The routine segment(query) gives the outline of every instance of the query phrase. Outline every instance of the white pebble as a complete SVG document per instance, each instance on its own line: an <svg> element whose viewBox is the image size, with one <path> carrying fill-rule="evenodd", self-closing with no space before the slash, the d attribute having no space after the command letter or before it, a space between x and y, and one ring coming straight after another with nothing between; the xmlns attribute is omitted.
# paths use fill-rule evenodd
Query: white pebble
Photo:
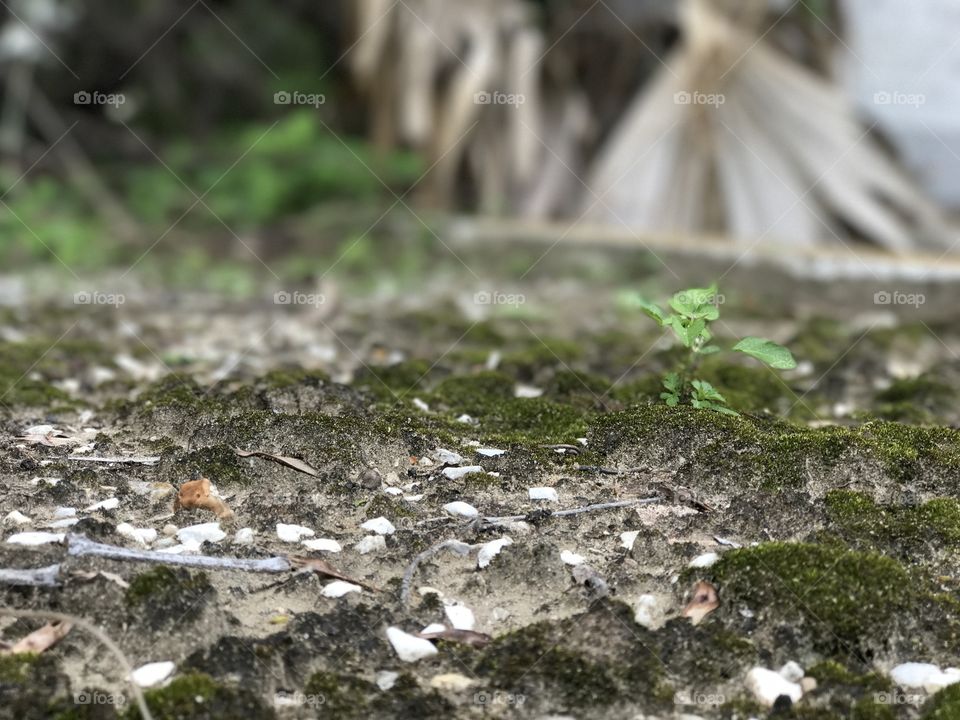
<svg viewBox="0 0 960 720"><path fill-rule="evenodd" d="M363 589L355 584L340 580L336 580L325 585L321 592L324 597L331 598L338 598L352 592L359 592Z"/></svg>
<svg viewBox="0 0 960 720"><path fill-rule="evenodd" d="M399 673L394 671L378 671L375 677L375 681L380 690L385 692L391 689L399 677Z"/></svg>
<svg viewBox="0 0 960 720"><path fill-rule="evenodd" d="M425 496L422 494L416 494L414 495L405 495L404 500L408 502L419 502Z"/></svg>
<svg viewBox="0 0 960 720"><path fill-rule="evenodd" d="M380 535L367 535L353 546L361 554L365 554L382 551L386 549L386 543L384 537Z"/></svg>
<svg viewBox="0 0 960 720"><path fill-rule="evenodd" d="M382 516L367 521L361 524L360 528L382 535L390 535L396 532L396 527L386 518Z"/></svg>
<svg viewBox="0 0 960 720"><path fill-rule="evenodd" d="M941 672L928 676L924 684L924 688L927 693L933 694L950 685L960 682L960 669L956 668L948 668Z"/></svg>
<svg viewBox="0 0 960 720"><path fill-rule="evenodd" d="M543 389L532 386L521 384L517 384L514 389L514 396L517 398L538 398L544 393Z"/></svg>
<svg viewBox="0 0 960 720"><path fill-rule="evenodd" d="M639 531L627 531L620 534L621 546L631 551L639 534Z"/></svg>
<svg viewBox="0 0 960 720"><path fill-rule="evenodd" d="M49 523L47 527L54 529L60 529L73 526L79 522L79 518L66 518Z"/></svg>
<svg viewBox="0 0 960 720"><path fill-rule="evenodd" d="M200 546L204 541L214 542L218 542L222 540L226 537L226 533L220 528L219 522L205 523L199 524L179 529L176 534L179 541L186 546L196 546L198 550Z"/></svg>
<svg viewBox="0 0 960 720"><path fill-rule="evenodd" d="M444 673L430 678L430 687L435 689L453 692L461 692L465 691L476 684L476 681L459 673Z"/></svg>
<svg viewBox="0 0 960 720"><path fill-rule="evenodd" d="M462 414L457 418L457 422L468 424L474 424L474 419L470 415L466 414Z"/></svg>
<svg viewBox="0 0 960 720"><path fill-rule="evenodd" d="M156 540L158 534L156 530L152 528L137 528L129 523L120 523L116 528L117 533L122 536L130 538L143 545L150 544Z"/></svg>
<svg viewBox="0 0 960 720"><path fill-rule="evenodd" d="M119 501L117 498L113 497L94 504L85 508L85 511L90 512L101 510L113 510L119 506Z"/></svg>
<svg viewBox="0 0 960 720"><path fill-rule="evenodd" d="M70 507L58 507L54 510L53 517L58 519L63 518L75 517L77 512L76 508Z"/></svg>
<svg viewBox="0 0 960 720"><path fill-rule="evenodd" d="M34 546L59 542L63 542L65 535L62 533L58 533L38 532L23 532L12 535L5 540L9 544L15 544L29 546Z"/></svg>
<svg viewBox="0 0 960 720"><path fill-rule="evenodd" d="M805 674L804 670L799 664L794 661L789 661L783 665L779 671L779 675L790 682L799 683Z"/></svg>
<svg viewBox="0 0 960 720"><path fill-rule="evenodd" d="M428 640L414 636L395 627L387 627L387 636L389 641L400 659L405 662L415 662L421 659L437 654L438 650L433 643Z"/></svg>
<svg viewBox="0 0 960 720"><path fill-rule="evenodd" d="M130 677L136 685L142 688L147 688L155 686L161 683L169 677L175 671L175 663L170 661L149 663L139 667L132 672Z"/></svg>
<svg viewBox="0 0 960 720"><path fill-rule="evenodd" d="M431 623L422 630L421 633L422 634L442 633L447 629L445 624L440 623Z"/></svg>
<svg viewBox="0 0 960 720"><path fill-rule="evenodd" d="M332 552L336 553L342 551L342 547L340 543L334 539L324 538L316 538L302 541L302 544L310 550L319 551Z"/></svg>
<svg viewBox="0 0 960 720"><path fill-rule="evenodd" d="M476 450L477 454L487 457L494 457L501 456L507 452L504 450L492 448L479 448Z"/></svg>
<svg viewBox="0 0 960 720"><path fill-rule="evenodd" d="M429 412L430 409L428 404L419 398L413 398L412 402L415 407L420 410L424 412Z"/></svg>
<svg viewBox="0 0 960 720"><path fill-rule="evenodd" d="M575 566L583 564L586 560L583 556L568 550L563 550L560 554L561 559L566 565Z"/></svg>
<svg viewBox="0 0 960 720"><path fill-rule="evenodd" d="M315 535L315 531L311 529L300 525L279 523L276 526L276 532L279 539L284 542L294 543L299 542L305 537L309 537Z"/></svg>
<svg viewBox="0 0 960 720"><path fill-rule="evenodd" d="M455 629L466 630L473 630L475 626L475 616L471 609L460 603L445 605L444 610L447 617L450 622Z"/></svg>
<svg viewBox="0 0 960 720"><path fill-rule="evenodd" d="M785 695L789 697L794 704L801 699L803 692L801 686L785 679L781 675L773 671L758 666L749 671L746 680L746 686L753 694L756 700L767 707L772 707L779 696Z"/></svg>
<svg viewBox="0 0 960 720"><path fill-rule="evenodd" d="M528 489L529 500L540 500L552 502L557 502L559 499L556 489L551 487L534 487Z"/></svg>
<svg viewBox="0 0 960 720"><path fill-rule="evenodd" d="M483 544L478 553L478 568L484 568L488 566L494 557L498 555L504 547L513 544L512 538L504 537Z"/></svg>
<svg viewBox="0 0 960 720"><path fill-rule="evenodd" d="M694 568L706 568L715 564L719 559L718 553L714 552L709 552L700 555L689 562L689 567Z"/></svg>
<svg viewBox="0 0 960 720"><path fill-rule="evenodd" d="M238 530L235 534L233 541L234 544L247 545L252 545L254 542L255 532L252 528L246 527Z"/></svg>
<svg viewBox="0 0 960 720"><path fill-rule="evenodd" d="M442 507L446 512L452 515L457 515L469 518L474 518L479 515L479 511L471 505L462 501L456 501L446 504Z"/></svg>
<svg viewBox="0 0 960 720"><path fill-rule="evenodd" d="M463 457L458 453L441 448L436 451L438 459L443 463L450 465L458 465L463 461Z"/></svg>
<svg viewBox="0 0 960 720"><path fill-rule="evenodd" d="M4 522L10 524L23 525L31 523L31 519L19 511L15 510L7 514L4 519Z"/></svg>
<svg viewBox="0 0 960 720"><path fill-rule="evenodd" d="M657 598L651 594L644 594L639 597L636 604L634 619L640 625L649 629L656 629L657 625L657 616L659 615Z"/></svg>
<svg viewBox="0 0 960 720"><path fill-rule="evenodd" d="M442 470L441 474L449 479L456 480L472 473L483 472L483 468L478 465L469 465L471 466L457 467L447 467Z"/></svg>
<svg viewBox="0 0 960 720"><path fill-rule="evenodd" d="M905 688L920 688L924 686L928 679L936 676L940 674L940 668L936 665L927 663L908 662L899 665L893 668L890 673L891 680L900 687Z"/></svg>
<svg viewBox="0 0 960 720"><path fill-rule="evenodd" d="M385 487L384 490L385 493L394 496L398 496L403 494L403 489L396 487Z"/></svg>

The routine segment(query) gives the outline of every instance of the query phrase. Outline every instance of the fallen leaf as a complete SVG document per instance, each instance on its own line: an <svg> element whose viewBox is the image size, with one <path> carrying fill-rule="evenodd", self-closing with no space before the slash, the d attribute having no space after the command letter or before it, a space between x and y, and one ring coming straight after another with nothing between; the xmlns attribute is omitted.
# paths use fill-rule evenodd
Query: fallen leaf
<svg viewBox="0 0 960 720"><path fill-rule="evenodd" d="M444 640L472 646L478 648L482 648L488 645L493 639L490 635L472 630L450 628L446 628L441 631L418 633L418 637L429 640Z"/></svg>
<svg viewBox="0 0 960 720"><path fill-rule="evenodd" d="M684 617L690 618L694 625L699 624L703 619L707 615L719 606L719 600L716 588L708 582L704 581L700 581L694 586L692 599L683 610L681 614Z"/></svg>
<svg viewBox="0 0 960 720"><path fill-rule="evenodd" d="M249 457L254 456L269 459L315 477L319 475L318 471L310 465L304 461L293 457L277 455L261 451L246 451L238 448L234 448L234 452L241 457Z"/></svg>
<svg viewBox="0 0 960 720"><path fill-rule="evenodd" d="M40 653L57 643L72 629L72 624L60 621L55 621L41 627L22 638L7 649L0 650L1 654L36 653Z"/></svg>
<svg viewBox="0 0 960 720"><path fill-rule="evenodd" d="M346 575L341 572L328 562L320 558L313 558L302 556L288 556L288 559L293 566L304 569L308 569L320 574L355 584L365 588L374 592L380 592L380 589L361 580L356 579Z"/></svg>
<svg viewBox="0 0 960 720"><path fill-rule="evenodd" d="M212 494L210 481L206 477L186 482L180 487L178 494L174 501L174 511L181 509L204 509L214 512L217 517L222 520L232 519L234 514L219 497Z"/></svg>

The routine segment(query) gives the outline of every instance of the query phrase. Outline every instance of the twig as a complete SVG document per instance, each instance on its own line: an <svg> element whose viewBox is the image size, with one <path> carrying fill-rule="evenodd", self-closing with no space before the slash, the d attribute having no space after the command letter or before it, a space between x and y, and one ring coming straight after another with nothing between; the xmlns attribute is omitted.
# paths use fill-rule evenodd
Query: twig
<svg viewBox="0 0 960 720"><path fill-rule="evenodd" d="M420 564L425 562L445 549L449 549L456 554L462 556L469 554L476 546L454 539L449 539L434 545L417 555L405 571L401 586L401 601L403 605L408 604L414 575Z"/></svg>
<svg viewBox="0 0 960 720"><path fill-rule="evenodd" d="M161 458L160 456L91 456L69 455L66 460L75 461L82 461L104 463L136 464L153 465L159 462Z"/></svg>
<svg viewBox="0 0 960 720"><path fill-rule="evenodd" d="M639 498L628 500L600 503L560 511L539 510L535 512L544 513L546 517L567 517L595 511L625 507L643 504L651 504L660 500L659 495L646 498ZM483 521L487 524L494 524L524 520L529 514L492 517L484 517Z"/></svg>
<svg viewBox="0 0 960 720"><path fill-rule="evenodd" d="M40 568L14 569L0 568L0 583L15 585L43 587L50 587L59 585L59 575L60 565L56 564Z"/></svg>
<svg viewBox="0 0 960 720"><path fill-rule="evenodd" d="M141 714L142 720L154 720L140 688L133 679L133 668L124 653L110 637L100 628L84 619L74 615L44 610L34 611L0 607L0 615L18 618L53 620L70 623L86 631L94 636L110 650L119 662L125 674L125 678L129 683Z"/></svg>
<svg viewBox="0 0 960 720"><path fill-rule="evenodd" d="M566 452L576 455L580 454L583 448L580 446L569 444L547 444L545 445L539 445L540 448Z"/></svg>
<svg viewBox="0 0 960 720"><path fill-rule="evenodd" d="M278 556L261 559L247 559L243 558L183 555L125 548L93 542L82 535L69 534L67 538L69 556L94 556L117 560L124 560L196 567L214 570L238 570L251 572L278 573L290 571L293 567L286 557Z"/></svg>

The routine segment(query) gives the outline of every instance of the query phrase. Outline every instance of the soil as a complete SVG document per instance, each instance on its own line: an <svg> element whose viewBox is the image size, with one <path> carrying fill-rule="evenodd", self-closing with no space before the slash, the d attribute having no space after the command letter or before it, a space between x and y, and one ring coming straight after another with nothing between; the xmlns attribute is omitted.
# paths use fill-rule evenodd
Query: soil
<svg viewBox="0 0 960 720"><path fill-rule="evenodd" d="M102 627L135 666L169 660L177 665L171 682L146 694L155 718L385 718L402 717L749 718L769 715L744 686L749 669L797 662L817 685L797 704L776 709L780 718L960 718L960 692L898 689L889 678L891 667L910 661L959 666L960 435L956 395L960 328L921 312L906 317L876 307L811 314L824 290L812 282L792 295L790 305L767 303L761 292L733 287L722 310L721 336L763 335L790 345L801 365L777 374L749 361L712 358L701 370L742 415L735 417L659 403L659 376L677 362L677 351L639 311L615 303L613 289L541 276L497 290L449 281L402 294L325 286L301 290L326 295L321 305L283 305L186 293L170 298L131 289L122 307L89 307L42 299L0 310L0 518L19 510L30 523L3 522L3 537L49 526L58 507L77 507L80 521L64 531L116 546L139 547L116 529L121 522L159 531L153 550L172 544L171 529L217 520L209 510L173 510L176 489L190 479L209 477L236 516L221 523L227 538L201 546L202 555L257 558L294 554L323 558L345 574L377 588L330 599L320 593L332 579L313 573L260 574L68 556L65 542L32 547L0 543L0 568L35 568L60 562L62 583L52 588L0 585L0 606L76 613ZM0 718L108 718L139 716L117 661L77 627L55 647L37 656L0 656ZM445 621L444 601L463 603L492 641L483 648L443 639L435 656L403 663L386 638L387 626L413 633ZM476 556L441 551L418 566L408 604L401 599L402 577L418 553L451 538L475 545L506 537L513 541L481 569ZM342 544L342 552L315 552L277 538L277 523L300 524ZM715 585L720 605L696 626L681 614L698 580ZM361 555L362 522L383 516L397 527L380 550ZM468 502L484 516L526 516L521 521L477 522L447 514L444 504ZM28 427L49 423L74 443L50 446L22 439ZM556 517L544 512L650 496L655 502ZM448 479L441 449L457 453L484 471ZM238 457L233 448L294 457L317 469L316 477L261 456ZM580 582L561 552L578 553L607 586ZM9 642L40 626L39 621L3 620L0 638ZM159 456L156 464L94 463L70 456ZM523 295L513 305L474 300L477 292ZM554 487L558 502L529 500L530 487ZM253 544L234 543L239 528L255 530ZM705 552L720 555L714 565L690 567ZM82 510L115 496L115 510ZM478 448L504 449L500 457L481 456Z"/></svg>

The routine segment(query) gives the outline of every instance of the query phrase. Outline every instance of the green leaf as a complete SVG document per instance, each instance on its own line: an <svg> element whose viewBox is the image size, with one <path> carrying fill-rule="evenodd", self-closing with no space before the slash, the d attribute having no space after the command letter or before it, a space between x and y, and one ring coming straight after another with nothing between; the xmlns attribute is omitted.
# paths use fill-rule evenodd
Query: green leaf
<svg viewBox="0 0 960 720"><path fill-rule="evenodd" d="M722 349L718 346L714 345L703 346L699 351L702 354L712 354L720 351Z"/></svg>
<svg viewBox="0 0 960 720"><path fill-rule="evenodd" d="M633 300L636 304L643 312L656 321L661 327L665 325L667 320L667 317L661 308L657 305L638 296Z"/></svg>
<svg viewBox="0 0 960 720"><path fill-rule="evenodd" d="M680 393L682 383L678 373L670 372L662 379L662 384L670 393Z"/></svg>
<svg viewBox="0 0 960 720"><path fill-rule="evenodd" d="M726 399L708 382L699 380L694 380L692 383L697 397L702 400L719 401L717 402L727 403Z"/></svg>
<svg viewBox="0 0 960 720"><path fill-rule="evenodd" d="M691 288L674 294L669 303L674 311L689 318L704 318L708 320L716 320L719 316L719 310L713 303L717 294L717 289L714 284L707 288Z"/></svg>
<svg viewBox="0 0 960 720"><path fill-rule="evenodd" d="M797 363L788 349L772 341L755 337L748 337L743 339L734 346L733 350L742 352L759 360L776 369L791 369L796 367Z"/></svg>
<svg viewBox="0 0 960 720"><path fill-rule="evenodd" d="M671 407L676 407L679 403L679 398L676 394L670 393L661 393L660 398L664 400L667 405Z"/></svg>

